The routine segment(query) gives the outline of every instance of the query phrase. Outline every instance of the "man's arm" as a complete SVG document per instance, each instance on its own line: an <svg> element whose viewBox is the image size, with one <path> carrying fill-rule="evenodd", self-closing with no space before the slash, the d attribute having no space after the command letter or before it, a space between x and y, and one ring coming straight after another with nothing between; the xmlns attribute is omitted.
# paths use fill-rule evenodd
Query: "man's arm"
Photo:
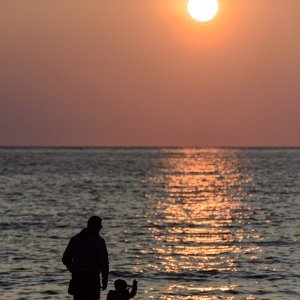
<svg viewBox="0 0 300 300"><path fill-rule="evenodd" d="M105 290L107 287L109 271L109 264L108 253L105 241L102 239L101 264L102 285L102 289Z"/></svg>
<svg viewBox="0 0 300 300"><path fill-rule="evenodd" d="M69 242L69 243L64 252L62 259L63 264L66 265L67 269L71 272L72 272L72 238Z"/></svg>

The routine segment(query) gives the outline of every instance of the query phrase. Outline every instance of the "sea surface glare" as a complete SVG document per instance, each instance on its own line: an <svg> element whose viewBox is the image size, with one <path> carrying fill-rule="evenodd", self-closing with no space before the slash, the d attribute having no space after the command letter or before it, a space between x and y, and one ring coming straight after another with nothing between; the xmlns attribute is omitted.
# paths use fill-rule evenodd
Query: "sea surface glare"
<svg viewBox="0 0 300 300"><path fill-rule="evenodd" d="M0 300L29 299L72 299L66 292L70 275L61 262L63 252L71 236L77 233L84 227L89 216L96 214L103 218L103 228L101 234L106 240L109 252L111 272L108 289L102 293L101 299L106 299L107 290L113 289L113 280L123 278L130 284L135 277L138 281L138 293L135 299L202 300L233 299L273 299L296 300L300 297L300 149L230 149L174 148L92 148L65 149L61 148L1 148L0 153L0 209L1 213L0 230Z"/></svg>

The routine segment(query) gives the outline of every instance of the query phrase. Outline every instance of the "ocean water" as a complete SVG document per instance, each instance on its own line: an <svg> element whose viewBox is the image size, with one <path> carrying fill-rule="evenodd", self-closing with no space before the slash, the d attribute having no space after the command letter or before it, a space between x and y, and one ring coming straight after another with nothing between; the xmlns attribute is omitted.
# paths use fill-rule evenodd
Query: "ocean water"
<svg viewBox="0 0 300 300"><path fill-rule="evenodd" d="M227 299L278 299L293 300L300 298L300 149L239 149L145 148L134 149L110 148L89 149L29 148L1 148L0 153L0 244L0 299L72 299L67 293L67 286L70 275L61 262L61 257L70 237L78 232L84 227L89 216L96 214L103 218L103 228L101 234L105 239L108 247L111 271L108 290L112 288L114 279L123 278L130 283L135 277L139 283L137 299L204 300ZM107 290L102 293L101 300L106 298Z"/></svg>

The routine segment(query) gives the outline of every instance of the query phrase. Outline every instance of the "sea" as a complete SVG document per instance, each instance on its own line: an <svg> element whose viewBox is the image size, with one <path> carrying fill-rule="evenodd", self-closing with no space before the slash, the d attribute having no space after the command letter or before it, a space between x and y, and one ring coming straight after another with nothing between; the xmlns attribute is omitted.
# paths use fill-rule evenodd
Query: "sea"
<svg viewBox="0 0 300 300"><path fill-rule="evenodd" d="M106 241L110 262L109 288L101 293L101 299L106 299L107 291L113 288L113 281L119 278L126 280L130 286L134 277L138 282L138 292L134 299L195 300L215 300L219 299L238 300L262 299L267 300L300 300L300 148L0 148L0 300L62 299L72 299L67 292L70 275L60 260L70 238L86 226L87 219L92 215L99 215L103 220L103 228L100 234Z"/></svg>

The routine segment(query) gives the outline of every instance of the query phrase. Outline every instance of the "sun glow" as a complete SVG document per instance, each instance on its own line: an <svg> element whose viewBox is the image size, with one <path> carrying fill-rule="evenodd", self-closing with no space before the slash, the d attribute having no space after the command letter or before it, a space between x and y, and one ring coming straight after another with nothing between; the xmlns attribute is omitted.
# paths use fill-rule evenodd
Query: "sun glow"
<svg viewBox="0 0 300 300"><path fill-rule="evenodd" d="M189 0L188 5L188 11L191 17L197 21L202 22L207 22L213 19L216 15L218 13L219 5L217 0Z"/></svg>

